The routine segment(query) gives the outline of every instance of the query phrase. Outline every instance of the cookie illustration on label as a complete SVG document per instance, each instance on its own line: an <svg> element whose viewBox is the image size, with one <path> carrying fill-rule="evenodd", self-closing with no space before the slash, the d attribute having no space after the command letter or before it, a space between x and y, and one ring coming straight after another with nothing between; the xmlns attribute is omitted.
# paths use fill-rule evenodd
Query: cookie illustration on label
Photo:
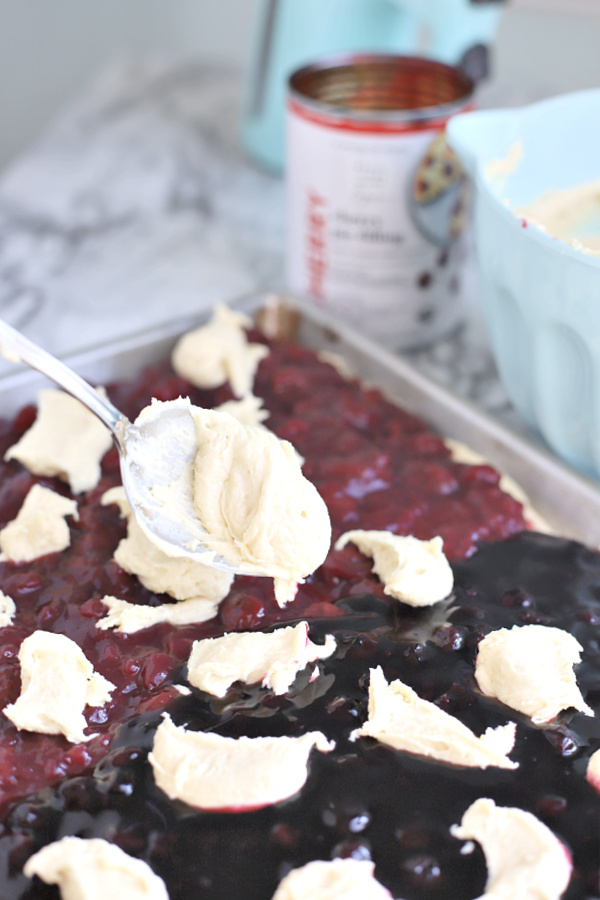
<svg viewBox="0 0 600 900"><path fill-rule="evenodd" d="M413 183L413 200L421 206L432 202L445 193L463 177L463 171L460 163L456 155L447 143L445 132L440 132L429 146L416 171Z"/></svg>
<svg viewBox="0 0 600 900"><path fill-rule="evenodd" d="M408 184L408 203L412 219L421 234L430 242L441 247L447 247L459 237L465 227L470 208L469 197L469 184L459 161L447 142L445 132L439 132L431 141L422 156Z"/></svg>

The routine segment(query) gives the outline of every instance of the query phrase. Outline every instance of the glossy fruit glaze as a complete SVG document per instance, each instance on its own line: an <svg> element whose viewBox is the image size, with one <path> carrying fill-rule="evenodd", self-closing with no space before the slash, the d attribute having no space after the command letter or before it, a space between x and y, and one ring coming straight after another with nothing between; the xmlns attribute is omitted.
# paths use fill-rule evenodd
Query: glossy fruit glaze
<svg viewBox="0 0 600 900"><path fill-rule="evenodd" d="M311 682L307 671L300 673L287 696L278 697L256 686L234 685L222 701L197 691L168 704L174 721L191 729L211 729L225 736L299 734L318 728L338 744L331 754L312 753L306 786L291 800L249 813L207 813L168 799L154 784L147 756L161 715L155 710L133 718L119 730L110 751L91 774L65 778L57 787L39 791L9 808L0 845L0 880L6 900L57 897L56 891L19 874L25 859L38 847L65 834L106 838L149 863L165 879L171 900L270 900L280 879L292 868L316 858L350 857L374 860L376 877L403 900L469 900L483 893L487 873L481 849L462 855L463 842L451 837L450 828L478 796L491 797L500 806L517 806L533 813L557 835L572 856L574 867L566 900L584 900L600 896L600 796L584 779L588 756L600 743L600 720L565 711L550 727L534 728L529 720L478 694L473 675L477 644L490 629L534 622L570 629L585 649L577 675L584 697L597 713L600 707L600 558L576 543L525 532L509 540L483 546L470 560L455 564L454 596L430 609L415 610L378 595L360 593L335 602L336 617L311 619L311 638L320 642L328 632L336 635L338 646L333 657L319 663L320 676ZM389 680L398 677L477 733L510 720L517 721L517 741L510 757L519 763L518 770L472 770L434 763L386 748L369 738L350 743L348 734L367 717L368 669L380 664ZM174 678L185 683L185 665Z"/></svg>
<svg viewBox="0 0 600 900"><path fill-rule="evenodd" d="M110 593L136 603L160 604L170 599L150 593L112 561L112 553L125 531L116 508L100 505L101 494L119 481L116 453L111 450L104 459L102 480L98 488L78 498L80 519L71 523L71 548L23 566L0 562L0 588L15 600L18 609L13 626L0 631L0 709L17 698L21 686L17 652L23 638L38 628L64 633L77 641L97 670L117 686L110 705L86 712L91 731L98 735L85 744L71 745L61 737L18 732L6 718L0 721L0 807L10 819L16 801L60 782L66 785L109 759L115 742L123 743L123 725L141 714L156 722L156 715L174 702L173 674L186 659L193 640L233 630L255 629L302 616L312 621L347 615L342 599L365 595L383 599L381 584L371 573L371 564L351 546L329 555L324 565L301 586L294 604L282 611L275 604L270 579L237 578L216 619L199 626L178 628L162 625L129 636L100 631L94 626L105 611L99 598ZM498 488L498 476L491 467L453 464L442 441L419 420L385 401L376 390L363 390L356 381L347 381L305 349L278 342L260 366L254 390L272 414L267 424L282 437L291 440L306 460L304 471L322 493L331 513L334 537L351 528L382 528L423 538L441 534L449 557L455 561L474 555L479 541L496 540L523 530L522 507ZM214 406L232 397L228 387L206 392L191 388L164 363L145 371L132 382L109 386L110 398L132 418L153 396L164 400L187 394L199 406ZM59 480L33 478L18 462L0 463L0 528L15 516L33 482L40 481L67 495L69 490ZM32 845L13 824L2 840L2 860L11 872L19 870ZM0 422L0 452L1 456L35 420L35 410L27 407L13 422ZM9 876L0 872L0 885Z"/></svg>

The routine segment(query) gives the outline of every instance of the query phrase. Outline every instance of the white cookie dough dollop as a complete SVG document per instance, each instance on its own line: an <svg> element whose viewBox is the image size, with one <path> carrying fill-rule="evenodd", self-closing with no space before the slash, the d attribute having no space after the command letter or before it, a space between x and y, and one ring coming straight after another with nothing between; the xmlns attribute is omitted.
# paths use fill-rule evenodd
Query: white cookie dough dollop
<svg viewBox="0 0 600 900"><path fill-rule="evenodd" d="M589 759L586 771L586 779L600 794L600 748L593 753Z"/></svg>
<svg viewBox="0 0 600 900"><path fill-rule="evenodd" d="M240 400L230 400L225 402L216 408L219 412L227 412L243 424L257 426L261 425L270 415L268 411L263 408L263 400L251 394L248 394Z"/></svg>
<svg viewBox="0 0 600 900"><path fill-rule="evenodd" d="M148 756L157 785L172 799L177 798L196 808L240 811L260 808L291 797L301 789L307 778L308 758L313 747L323 752L330 752L334 747L321 732L311 732L298 737L250 737L229 738L210 732L192 732L176 726L166 714L155 735L152 752Z"/></svg>
<svg viewBox="0 0 600 900"><path fill-rule="evenodd" d="M101 474L100 460L112 445L112 438L109 431L92 412L79 401L64 392L52 388L38 392L38 413L35 422L16 444L9 448L5 455L6 460L17 459L34 474L42 476L56 476L68 482L74 494L92 489L98 484Z"/></svg>
<svg viewBox="0 0 600 900"><path fill-rule="evenodd" d="M485 769L489 766L510 769L516 768L518 764L510 760L507 756L514 746L515 726L512 722L494 729L490 728L479 738L458 719L448 714L434 704L419 697L417 693L398 679L388 684L381 668L370 669L368 719L362 727L352 732L350 737L352 741L361 736L372 737L395 749L451 764Z"/></svg>
<svg viewBox="0 0 600 900"><path fill-rule="evenodd" d="M336 543L336 550L340 550L349 542L354 543L363 554L372 557L374 561L373 570L384 584L384 592L407 604L415 607L432 605L448 596L453 586L453 572L443 551L443 542L440 536L424 542L412 536L399 536L387 531L375 531L353 530L342 535Z"/></svg>
<svg viewBox="0 0 600 900"><path fill-rule="evenodd" d="M8 627L12 624L14 616L16 613L16 606L13 599L0 590L0 628Z"/></svg>
<svg viewBox="0 0 600 900"><path fill-rule="evenodd" d="M329 861L317 860L309 863L288 873L278 886L272 900L336 900L390 900L392 895L374 877L374 863L366 860L357 860L350 858Z"/></svg>
<svg viewBox="0 0 600 900"><path fill-rule="evenodd" d="M250 319L243 313L230 310L220 303L216 308L209 323L186 334L178 342L172 354L172 365L177 373L197 387L208 389L217 387L228 381L235 396L239 399L252 392L254 378L259 362L270 353L267 345L248 342L244 329L252 324Z"/></svg>
<svg viewBox="0 0 600 900"><path fill-rule="evenodd" d="M284 694L293 682L298 672L317 659L325 659L334 652L336 645L334 637L328 634L323 645L314 644L308 637L308 623L302 621L296 625L277 629L270 633L253 632L227 634L217 638L207 638L194 643L188 663L188 680L193 686L219 697L224 697L228 689L235 681L243 681L249 684L260 682L278 695Z"/></svg>
<svg viewBox="0 0 600 900"><path fill-rule="evenodd" d="M570 857L565 847L552 832L532 814L518 808L496 806L493 800L481 797L467 809L460 824L452 827L451 832L454 837L464 840L474 840L481 845L486 859L488 874L485 892L478 900L559 900L569 883L572 867Z"/></svg>
<svg viewBox="0 0 600 900"><path fill-rule="evenodd" d="M62 734L72 743L85 742L95 735L84 735L87 723L82 711L88 705L94 707L102 706L109 702L114 685L94 670L92 665L77 644L65 635L37 630L22 642L19 652L19 659L21 667L21 693L16 702L5 707L3 711L18 729L47 734Z"/></svg>
<svg viewBox="0 0 600 900"><path fill-rule="evenodd" d="M131 857L116 845L100 838L86 839L75 837L65 837L46 846L29 858L23 870L26 877L31 878L36 875L46 883L59 885L62 900L101 900L125 898L129 900L169 900L164 882L144 861Z"/></svg>
<svg viewBox="0 0 600 900"><path fill-rule="evenodd" d="M218 610L218 603L202 598L191 598L173 603L163 603L158 606L131 603L111 595L105 595L101 600L108 610L107 614L96 622L96 627L101 630L113 630L125 634L132 634L159 624L169 624L176 627L193 624L198 624L214 617Z"/></svg>
<svg viewBox="0 0 600 900"><path fill-rule="evenodd" d="M2 553L1 559L18 563L31 561L47 554L59 552L70 546L70 529L64 518L69 515L78 520L77 502L35 483L29 491L15 519L8 523L0 532L0 549Z"/></svg>
<svg viewBox="0 0 600 900"><path fill-rule="evenodd" d="M484 694L494 697L513 709L530 716L534 724L550 723L563 709L574 708L592 717L593 711L585 702L577 685L573 666L580 662L582 647L572 635L558 628L541 625L531 624L492 631L479 643L475 674L479 687Z"/></svg>

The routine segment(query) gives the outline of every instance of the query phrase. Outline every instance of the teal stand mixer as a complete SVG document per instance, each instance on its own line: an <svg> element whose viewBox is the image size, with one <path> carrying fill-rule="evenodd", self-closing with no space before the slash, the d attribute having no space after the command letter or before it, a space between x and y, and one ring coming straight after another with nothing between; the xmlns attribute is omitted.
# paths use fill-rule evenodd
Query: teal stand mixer
<svg viewBox="0 0 600 900"><path fill-rule="evenodd" d="M257 9L254 40L247 74L242 119L242 144L248 155L262 167L275 173L282 172L284 161L284 126L287 79L294 70L323 57L346 52L375 52L424 56L462 66L476 82L487 75L487 51L494 37L503 5L502 0L261 0Z"/></svg>

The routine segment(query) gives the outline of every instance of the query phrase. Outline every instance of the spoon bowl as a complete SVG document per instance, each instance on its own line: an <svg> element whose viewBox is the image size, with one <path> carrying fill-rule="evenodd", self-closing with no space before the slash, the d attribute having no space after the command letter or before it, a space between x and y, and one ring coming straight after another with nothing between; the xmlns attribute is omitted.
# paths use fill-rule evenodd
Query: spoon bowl
<svg viewBox="0 0 600 900"><path fill-rule="evenodd" d="M106 398L70 368L0 319L0 353L12 363L22 362L41 373L82 403L103 422L112 434L119 454L123 487L136 520L149 539L169 556L183 557L233 573L243 573L206 545L207 534L194 510L192 468L197 449L196 431L189 399L183 398L168 404L166 409L159 403L152 405L133 423Z"/></svg>

